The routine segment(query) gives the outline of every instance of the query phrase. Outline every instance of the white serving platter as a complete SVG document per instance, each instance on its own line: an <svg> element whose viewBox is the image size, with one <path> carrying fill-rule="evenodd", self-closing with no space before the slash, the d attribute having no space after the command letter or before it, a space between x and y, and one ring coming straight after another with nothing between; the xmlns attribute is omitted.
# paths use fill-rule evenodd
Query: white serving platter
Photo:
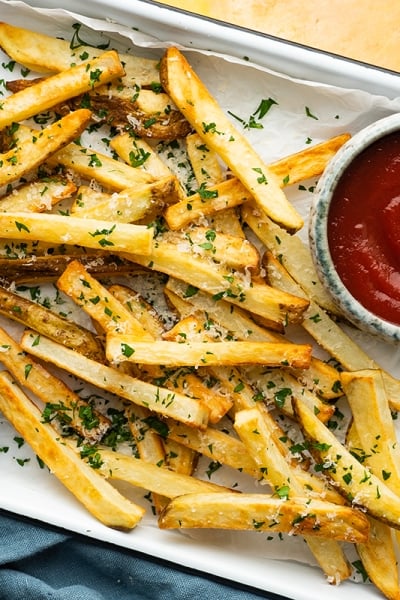
<svg viewBox="0 0 400 600"><path fill-rule="evenodd" d="M248 131L252 142L267 161L302 148L310 136L316 142L344 131L354 132L370 122L400 109L397 75L306 49L165 8L151 2L120 0L111 4L99 0L82 3L70 0L67 7L77 13L71 15L57 9L56 3L44 0L28 3L43 10L30 9L27 4L0 0L1 20L56 35L66 34L74 22L90 23L97 35L110 29L119 32L115 37L121 44L129 32L137 38L138 50L157 56L159 43L139 33L153 35L160 40L188 47L190 59L225 108L238 115L256 108L260 98L271 96L277 99L279 108L268 117L268 136L264 130ZM192 534L159 530L150 510L140 525L130 533L122 533L105 527L90 516L47 470L41 468L27 446L18 447L12 427L0 415L0 449L10 448L0 453L0 508L24 516L123 547L251 587L297 600L351 600L356 593L358 600L367 600L382 597L373 586L346 581L338 587L329 585L318 568L313 567L301 538L268 546L258 534L209 531ZM373 357L384 362L387 369L399 375L399 353L388 346L361 335L357 339ZM291 190L291 197L306 217L312 192ZM210 50L230 57L198 53L194 48ZM318 119L309 119L303 107L311 107ZM143 493L130 491L136 501L143 502ZM233 61L232 54L236 58L251 57L250 61ZM343 88L333 87L340 81Z"/></svg>

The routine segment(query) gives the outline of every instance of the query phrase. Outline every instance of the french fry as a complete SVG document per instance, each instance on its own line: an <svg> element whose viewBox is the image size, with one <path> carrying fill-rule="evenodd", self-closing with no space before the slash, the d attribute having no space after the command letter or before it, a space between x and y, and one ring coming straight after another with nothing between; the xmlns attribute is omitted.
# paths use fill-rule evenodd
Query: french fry
<svg viewBox="0 0 400 600"><path fill-rule="evenodd" d="M242 206L241 214L243 219L264 245L285 268L298 283L304 291L307 297L329 312L337 315L339 312L326 289L321 283L314 265L309 247L296 235L290 235L283 229L269 219L267 215L256 206L254 202L249 202Z"/></svg>
<svg viewBox="0 0 400 600"><path fill-rule="evenodd" d="M0 114L0 130L13 123L27 119L36 114L43 112L72 97L89 91L100 85L107 83L123 75L124 70L117 53L113 51L108 51L96 58L70 68L60 73L44 79L35 84L5 98L2 102L2 108Z"/></svg>
<svg viewBox="0 0 400 600"><path fill-rule="evenodd" d="M6 212L8 211L15 212L25 211L30 212L43 212L52 208L56 204L61 201L72 197L76 190L76 186L73 182L61 177L55 177L53 178L48 178L44 181L35 181L23 185L14 190L9 194L0 198L0 212Z"/></svg>
<svg viewBox="0 0 400 600"><path fill-rule="evenodd" d="M252 199L252 194L235 178L231 178L216 184L198 192L167 207L164 213L164 215L170 229L177 230L201 218L213 215L217 212L238 206Z"/></svg>
<svg viewBox="0 0 400 600"><path fill-rule="evenodd" d="M0 314L6 317L53 339L60 343L81 353L96 361L105 362L105 356L103 347L99 339L89 330L63 317L41 305L20 295L0 287Z"/></svg>
<svg viewBox="0 0 400 600"><path fill-rule="evenodd" d="M329 536L333 539L343 541L364 541L368 535L368 521L361 512L344 506L338 506L315 500L296 498L286 501L263 494L215 494L186 494L171 501L159 518L159 528L199 528L242 529L324 537Z"/></svg>
<svg viewBox="0 0 400 600"><path fill-rule="evenodd" d="M222 486L186 475L180 474L140 459L130 456L125 455L98 447L97 451L101 460L100 472L107 478L114 480L121 480L130 483L135 486L143 488L160 495L172 498L189 493L230 493L235 495L235 493Z"/></svg>
<svg viewBox="0 0 400 600"><path fill-rule="evenodd" d="M369 466L376 476L382 479L396 494L400 495L400 468L398 443L392 416L381 370L374 369L354 372L345 372L341 373L342 386L348 400L353 416L353 425L357 432L363 451L360 455L360 459Z"/></svg>
<svg viewBox="0 0 400 600"><path fill-rule="evenodd" d="M208 187L222 182L225 178L225 174L217 154L205 145L200 135L193 133L187 136L186 141L187 150L190 162L192 166L199 187L203 185Z"/></svg>
<svg viewBox="0 0 400 600"><path fill-rule="evenodd" d="M227 209L242 205L246 208L246 215L255 211L246 205L249 201L252 205L252 196L238 180L232 177L225 181L222 177L220 164L214 160L210 163L214 156L204 143L199 145L201 138L197 133L188 137L188 150L199 185L207 182L207 187L202 194L198 193L186 198L169 207L165 212L165 216L171 229L178 229L202 217L216 214ZM281 187L293 184L313 176L320 175L329 161L335 153L349 138L349 134L343 134L284 158L268 165L269 170L276 176ZM195 154L193 148L197 145L202 151ZM292 244L297 244L296 249L301 246L297 237ZM290 235L283 231L281 235L286 240ZM285 261L290 260L291 254L287 256L282 251ZM265 220L269 219L264 212L259 210ZM283 230L275 224L274 232ZM273 240L274 245L279 244L279 240ZM307 251L302 248L302 256ZM307 258L307 268L311 261Z"/></svg>
<svg viewBox="0 0 400 600"><path fill-rule="evenodd" d="M204 366L254 364L259 364L273 366L292 366L306 368L310 365L311 347L305 344L285 344L262 342L178 342L158 341L148 342L135 340L134 336L123 334L108 334L106 344L106 354L109 361L115 363L127 361L153 365L161 364L171 366Z"/></svg>
<svg viewBox="0 0 400 600"><path fill-rule="evenodd" d="M77 217L54 214L41 214L21 212L0 213L0 226L3 237L16 240L40 240L52 244L56 244L62 241L71 245L75 244L97 250L112 249L113 253L121 253L132 252L148 255L151 251L153 236L153 229L145 226L94 219L81 219Z"/></svg>
<svg viewBox="0 0 400 600"><path fill-rule="evenodd" d="M383 376L391 407L395 410L400 409L400 381L382 368L378 363L365 353L361 347L315 302L311 301L304 315L302 326L315 340L323 348L333 357L348 371L355 371L365 369L380 369ZM290 293L302 295L300 287L276 259L269 256L266 266L268 271L268 277L272 284Z"/></svg>
<svg viewBox="0 0 400 600"><path fill-rule="evenodd" d="M39 166L58 150L79 136L89 122L92 113L86 109L80 109L71 113L40 131L30 130L29 136L28 140L18 140L17 144L10 150L0 155L0 185L7 185L17 180L26 175L31 171Z"/></svg>
<svg viewBox="0 0 400 600"><path fill-rule="evenodd" d="M147 333L131 312L127 309L93 277L88 273L82 264L78 261L72 261L66 268L60 277L57 282L57 287L66 294L73 299L75 303L82 307L94 320L100 323L104 331L125 333L129 333L139 339L153 340L152 336Z"/></svg>
<svg viewBox="0 0 400 600"><path fill-rule="evenodd" d="M93 179L106 187L104 188L114 191L121 191L140 184L145 185L153 183L155 179L152 175L142 170L133 167L104 154L83 146L74 144L70 144L60 151L55 153L51 158L49 164L56 166L60 164L74 171L89 181Z"/></svg>
<svg viewBox="0 0 400 600"><path fill-rule="evenodd" d="M56 343L47 338L39 336L34 332L26 331L21 340L21 345L23 349L37 357L56 365L61 368L100 388L105 389L135 404L146 407L158 414L168 416L201 429L206 427L208 419L208 411L202 404L187 396L172 392L162 387L150 384L125 374L106 365L102 365Z"/></svg>
<svg viewBox="0 0 400 600"><path fill-rule="evenodd" d="M71 214L83 218L88 218L108 220L129 223L133 223L139 221L145 217L159 206L163 206L167 202L169 197L175 195L176 185L174 178L169 176L152 183L139 185L111 194L94 190L87 186L81 186L74 204L71 208Z"/></svg>
<svg viewBox="0 0 400 600"><path fill-rule="evenodd" d="M310 441L309 448L323 473L329 480L333 482L345 497L355 505L365 509L369 515L395 528L400 530L400 503L399 496L395 493L381 480L377 477L365 466L356 459L324 424L315 416L313 412L300 401L294 400L295 412L306 437Z"/></svg>
<svg viewBox="0 0 400 600"><path fill-rule="evenodd" d="M370 534L367 541L356 545L357 551L361 559L364 568L370 579L383 594L388 598L394 600L398 598L399 578L394 532L398 536L398 531L395 531L385 524L369 516L370 526ZM374 453L367 455L366 450L367 444L362 444L353 420L346 434L346 444L352 453L360 457L367 466L369 463L369 459L374 457ZM386 453L385 448L382 453L384 461ZM367 406L362 410L368 410ZM387 446L389 453L391 448Z"/></svg>
<svg viewBox="0 0 400 600"><path fill-rule="evenodd" d="M257 408L244 410L236 413L234 425L236 431L263 474L264 479L272 486L273 492L288 499L301 496L310 497L308 488L302 486L300 481L296 476L296 470L290 466L273 438L274 429L269 420L265 418ZM342 549L336 542L334 536L328 534L322 543L312 537L304 534L310 549L328 578L337 583L349 577L351 573L351 569Z"/></svg>
<svg viewBox="0 0 400 600"><path fill-rule="evenodd" d="M0 354L0 361L18 382L32 392L45 403L49 403L50 397L56 398L53 408L53 412L57 412L66 426L75 429L88 443L94 443L100 440L109 428L110 421L81 398L56 377L25 353L22 349L4 330L0 328L0 345L2 350Z"/></svg>
<svg viewBox="0 0 400 600"><path fill-rule="evenodd" d="M145 258L136 254L125 255L127 259L187 282L192 289L197 287L212 295L217 304L219 299L224 299L267 319L271 325L281 329L284 323L301 320L302 314L308 305L308 300L291 295L287 295L263 283L249 282L241 272L227 269L213 262L191 254L177 253L175 245L162 240L157 240L150 255Z"/></svg>
<svg viewBox="0 0 400 600"><path fill-rule="evenodd" d="M164 236L164 240L174 244L178 247L180 252L193 252L198 255L211 258L215 261L236 269L245 269L257 271L259 264L259 255L255 246L241 236L230 235L225 233L218 232L214 229L200 226L196 226L177 232L167 232Z"/></svg>
<svg viewBox="0 0 400 600"><path fill-rule="evenodd" d="M303 221L289 202L280 187L276 178L243 135L236 129L186 60L177 48L170 47L166 51L161 61L160 72L160 79L164 87L176 105L209 147L216 151L256 200L272 219L291 231L296 231L302 227Z"/></svg>
<svg viewBox="0 0 400 600"><path fill-rule="evenodd" d="M10 259L0 258L0 281L2 280L3 285L15 283L36 283L39 279L41 282L52 281L58 278L70 262L78 259L89 273L94 274L98 277L108 277L114 275L131 274L135 273L135 269L132 264L120 259L115 255L108 255L102 252L83 253L76 250L75 254L50 254L42 256L35 255L33 260L31 254L24 258L16 258ZM73 251L70 247L67 252ZM138 270L143 273L143 269Z"/></svg>
<svg viewBox="0 0 400 600"><path fill-rule="evenodd" d="M77 454L65 444L57 431L53 429L51 425L43 423L41 412L16 384L7 372L1 372L0 377L0 410L57 478L87 509L91 514L107 526L122 529L131 529L137 525L144 513L144 509L126 499L100 475L91 467L83 462Z"/></svg>
<svg viewBox="0 0 400 600"><path fill-rule="evenodd" d="M80 64L90 58L94 58L100 56L104 51L93 46L84 46L80 45L74 49L69 41L15 26L3 21L0 25L0 47L12 58L33 71L46 73L64 71L70 68L72 64ZM133 56L125 53L121 57L124 65L127 77L139 85L150 85L160 79L157 67L157 61Z"/></svg>

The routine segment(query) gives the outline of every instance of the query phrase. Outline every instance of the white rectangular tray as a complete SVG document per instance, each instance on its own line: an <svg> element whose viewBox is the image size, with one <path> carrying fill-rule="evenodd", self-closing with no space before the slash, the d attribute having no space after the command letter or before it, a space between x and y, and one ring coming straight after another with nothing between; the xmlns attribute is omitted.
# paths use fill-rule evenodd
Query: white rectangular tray
<svg viewBox="0 0 400 600"><path fill-rule="evenodd" d="M363 89L375 94L382 94L392 98L400 95L400 78L397 73L336 55L296 44L275 37L211 19L149 0L75 0L68 0L67 5L53 0L28 0L28 4L38 7L51 8L67 6L69 10L91 17L114 19L118 22L135 27L164 41L171 41L190 47L224 53L240 58L246 57L250 63L255 63L291 76L346 87Z"/></svg>
<svg viewBox="0 0 400 600"><path fill-rule="evenodd" d="M101 0L69 0L69 10L84 11L88 17L106 18L125 23L131 31L135 28L176 44L209 49L225 54L235 53L236 57L249 56L253 60L239 65L223 57L204 58L195 51L190 56L219 100L236 115L250 106L256 107L259 100L266 95L275 95L279 100L279 110L271 117L268 135L255 132L253 141L267 161L300 148L310 134L315 142L346 130L353 132L372 121L400 109L400 101L397 97L398 77L386 72L310 51L254 34L160 7L154 3L124 0L108 4ZM356 592L358 600L378 599L381 595L371 586L346 582L337 587L328 585L319 569L307 564L306 548L301 539L284 543L272 554L267 547L260 549L260 538L257 534L210 531L193 534L158 530L154 517L149 513L138 527L130 533L123 533L104 527L87 513L71 495L45 470L40 468L35 457L26 446L19 448L14 439L15 431L0 416L0 448L9 447L9 452L0 452L0 508L94 538L108 542L236 582L299 600L352 600ZM1 20L58 35L62 33L65 14L56 11L33 12L23 19L22 12L28 7L22 3L0 0ZM391 349L361 337L360 341L378 359L384 360L387 369L395 372L399 354ZM313 81L303 82L251 66L254 62L266 67ZM47 8L57 8L54 2L39 0L28 4ZM310 120L304 113L304 106L310 106L319 116L318 120ZM124 28L96 21L97 31L112 27L118 31ZM339 89L325 84L334 83L338 77L347 89ZM22 468L16 459L31 458ZM326 62L327 70L314 66L319 61ZM70 24L80 19L79 15L71 15ZM369 94L368 87L374 88L378 96ZM235 94L230 93L229 86L235 86ZM365 91L353 91L357 85ZM285 126L280 122L285 114Z"/></svg>

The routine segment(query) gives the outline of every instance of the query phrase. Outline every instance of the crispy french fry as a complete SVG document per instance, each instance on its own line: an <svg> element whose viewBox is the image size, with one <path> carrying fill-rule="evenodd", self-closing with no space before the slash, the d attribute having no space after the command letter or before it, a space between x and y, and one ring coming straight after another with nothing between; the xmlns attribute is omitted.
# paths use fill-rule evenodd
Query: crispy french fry
<svg viewBox="0 0 400 600"><path fill-rule="evenodd" d="M14 212L24 211L31 212L43 212L50 209L56 204L61 201L72 197L76 190L76 186L73 182L61 177L55 177L53 178L47 178L43 181L38 180L21 186L0 199L0 212L5 212L9 211Z"/></svg>
<svg viewBox="0 0 400 600"><path fill-rule="evenodd" d="M89 181L93 179L97 181L108 189L115 191L121 191L140 184L145 185L153 183L155 179L152 175L140 169L136 169L105 154L93 150L93 149L74 144L70 144L53 155L49 163L54 166L60 164L74 171Z"/></svg>
<svg viewBox="0 0 400 600"><path fill-rule="evenodd" d="M295 498L286 501L263 494L214 494L186 494L171 501L159 518L159 525L162 529L171 528L201 528L242 529L324 537L329 536L333 539L343 541L364 541L368 535L368 521L360 511L343 506L338 506L320 501Z"/></svg>
<svg viewBox="0 0 400 600"><path fill-rule="evenodd" d="M243 185L235 178L231 178L226 181L223 180L219 162L215 160L215 155L205 144L198 141L201 137L197 134L187 137L189 156L193 165L199 185L207 183L207 189L188 198L184 198L166 210L165 216L169 225L172 229L177 229L205 216L225 212L227 208L231 208L242 205L246 208L245 215L255 210L246 207L247 202L252 201L252 197ZM320 175L329 161L335 153L349 138L349 134L342 134L307 149L284 158L267 166L270 171L276 176L281 187L292 184L314 176ZM274 232L278 232L283 229L275 224ZM286 261L290 259L291 255L287 256L283 254ZM283 231L282 236L286 240L287 233ZM300 246L298 239L292 243ZM279 244L279 240L273 240L274 244ZM269 219L264 212L264 220ZM302 256L307 251L302 248ZM306 263L309 269L309 258Z"/></svg>
<svg viewBox="0 0 400 600"><path fill-rule="evenodd" d="M0 45L7 54L13 59L34 71L46 73L64 71L70 68L72 64L80 64L90 58L99 57L104 51L93 46L79 46L74 49L69 41L2 22L0 26ZM127 54L121 55L127 78L140 85L150 85L159 79L159 75L156 60L137 57Z"/></svg>
<svg viewBox="0 0 400 600"><path fill-rule="evenodd" d="M31 254L24 258L0 258L0 279L3 284L22 283L36 283L40 280L41 282L52 281L58 278L70 262L78 259L84 265L86 270L97 277L108 277L114 275L131 274L135 273L135 269L132 264L120 259L115 255L109 255L102 252L83 253L76 250L75 254L49 254L44 256L36 255L33 259ZM143 273L143 268L139 270Z"/></svg>
<svg viewBox="0 0 400 600"><path fill-rule="evenodd" d="M184 366L188 365L199 366L258 364L273 366L294 366L306 369L310 365L311 346L304 344L285 344L262 342L178 342L158 341L148 342L135 340L134 336L123 334L110 334L107 336L106 351L108 359L112 362L117 362L131 361L135 363L151 364L155 365Z"/></svg>
<svg viewBox="0 0 400 600"><path fill-rule="evenodd" d="M309 448L323 473L333 482L345 497L355 505L365 509L369 515L395 528L400 530L400 503L399 496L395 493L381 480L377 477L365 466L356 459L327 427L315 416L313 412L300 401L294 400L295 412L306 437L310 441Z"/></svg>
<svg viewBox="0 0 400 600"><path fill-rule="evenodd" d="M103 347L99 339L89 330L63 317L41 305L8 290L0 287L0 314L1 314L21 324L53 339L60 343L81 353L96 361L105 362L105 357Z"/></svg>
<svg viewBox="0 0 400 600"><path fill-rule="evenodd" d="M172 276L187 282L192 289L199 288L211 295L218 305L218 299L224 299L265 318L269 321L270 325L280 329L284 323L297 321L302 318L302 314L308 305L308 300L295 296L282 293L264 283L251 282L239 271L229 270L213 262L191 254L177 253L175 245L162 240L157 240L150 255L145 258L136 254L125 255L127 259Z"/></svg>
<svg viewBox="0 0 400 600"><path fill-rule="evenodd" d="M172 392L162 387L150 384L130 376L110 367L89 359L46 338L38 336L35 332L25 331L21 341L22 348L37 357L54 364L96 386L109 391L135 404L146 407L158 414L168 416L201 429L206 427L208 419L208 410L199 402L187 396Z"/></svg>
<svg viewBox="0 0 400 600"><path fill-rule="evenodd" d="M169 227L173 230L177 230L201 218L213 215L217 212L238 206L252 199L252 194L235 178L231 178L211 186L175 203L168 206L164 213L164 215Z"/></svg>
<svg viewBox="0 0 400 600"><path fill-rule="evenodd" d="M308 297L330 313L340 314L327 291L320 281L308 246L296 235L290 235L283 229L269 219L267 215L256 206L254 202L250 202L242 206L241 215L244 220L264 245L282 264L290 274L298 283Z"/></svg>
<svg viewBox="0 0 400 600"><path fill-rule="evenodd" d="M225 179L225 173L217 154L206 145L200 135L196 133L187 136L186 141L188 155L199 187L214 185L221 182Z"/></svg>
<svg viewBox="0 0 400 600"><path fill-rule="evenodd" d="M369 466L375 475L381 479L396 493L400 496L400 457L395 429L382 374L380 370L365 370L354 372L342 372L341 377L342 385L350 406L353 417L353 425L356 429L361 445L360 459Z"/></svg>
<svg viewBox="0 0 400 600"><path fill-rule="evenodd" d="M400 408L400 381L382 368L378 363L365 353L359 345L316 303L311 301L304 315L302 326L317 342L324 349L333 357L348 371L355 371L365 369L381 369L391 407L396 410ZM301 295L302 291L299 286L278 261L269 256L266 266L268 271L268 277L272 284L290 293Z"/></svg>
<svg viewBox="0 0 400 600"><path fill-rule="evenodd" d="M113 253L130 252L148 255L151 251L153 236L153 229L145 226L94 219L81 219L77 217L54 214L42 214L18 212L0 213L0 227L3 237L20 240L40 240L52 244L56 244L62 241L71 245L75 244L96 250L112 249Z"/></svg>
<svg viewBox="0 0 400 600"><path fill-rule="evenodd" d="M148 334L137 320L105 287L89 274L83 265L78 261L72 261L66 268L60 277L57 282L57 287L71 298L96 321L100 324L105 332L124 333L128 333L137 338L143 340L143 339L152 340L152 336Z"/></svg>
<svg viewBox="0 0 400 600"><path fill-rule="evenodd" d="M56 377L25 353L22 349L4 330L0 328L0 345L2 350L0 354L0 361L5 367L18 381L20 385L26 387L45 403L49 403L50 398L57 398L53 404L53 412L57 412L65 425L74 429L89 443L98 442L110 427L110 421L81 398Z"/></svg>
<svg viewBox="0 0 400 600"><path fill-rule="evenodd" d="M367 541L356 546L364 568L367 573L369 578L384 595L391 600L398 600L399 580L397 558L394 533L396 533L398 538L398 530L395 532L387 525L369 516L370 526L370 534ZM346 434L346 445L354 455L360 456L365 464L368 465L370 458L374 459L374 452L368 456L364 446L359 437L357 429L353 421ZM383 461L387 452L383 448ZM368 407L363 407L363 410L368 410ZM390 451L390 447L386 445L386 448Z"/></svg>
<svg viewBox="0 0 400 600"><path fill-rule="evenodd" d="M81 186L78 193L77 199L71 209L72 214L81 218L88 218L108 220L129 223L134 223L144 218L158 206L162 206L168 202L168 198L175 195L176 189L176 181L173 177L169 176L152 183L139 185L111 194L94 190L87 186Z"/></svg>
<svg viewBox="0 0 400 600"><path fill-rule="evenodd" d="M281 189L275 176L257 154L246 138L236 129L181 53L177 48L171 47L166 50L161 62L160 71L160 78L164 88L187 119L209 147L216 151L271 218L289 230L296 231L302 227L303 221L289 202Z"/></svg>
<svg viewBox="0 0 400 600"><path fill-rule="evenodd" d="M91 115L90 111L86 109L80 109L71 113L40 131L30 130L29 138L19 142L10 150L0 155L0 185L6 185L15 181L24 176L47 160L50 156L79 136L88 123Z"/></svg>
<svg viewBox="0 0 400 600"><path fill-rule="evenodd" d="M140 459L130 456L125 455L101 448L97 448L102 463L100 467L100 472L106 477L113 480L120 480L128 482L135 486L140 487L169 498L173 498L188 493L234 493L226 488L213 483L194 478L190 476L177 473Z"/></svg>
<svg viewBox="0 0 400 600"><path fill-rule="evenodd" d="M263 474L264 479L272 486L272 490L280 497L284 496L289 499L303 496L310 497L308 486L303 487L296 475L296 470L292 468L282 453L281 449L274 440L274 430L269 419L265 418L257 408L252 408L236 413L234 425L236 431ZM348 578L352 572L342 549L335 541L335 537L328 533L322 543L305 533L305 538L312 552L328 578L337 582Z"/></svg>
<svg viewBox="0 0 400 600"><path fill-rule="evenodd" d="M77 66L71 67L60 73L39 81L39 82L5 98L2 102L2 107L0 113L0 130L12 123L27 119L38 113L43 112L71 97L87 92L100 85L108 82L124 74L124 70L117 53L113 51L108 51L96 58Z"/></svg>
<svg viewBox="0 0 400 600"><path fill-rule="evenodd" d="M84 463L76 453L65 444L57 431L53 429L51 425L43 423L41 412L16 384L7 372L1 372L0 377L0 409L6 417L56 477L87 509L90 513L104 524L108 526L120 529L131 529L137 525L144 513L144 509L126 499L90 466Z"/></svg>
<svg viewBox="0 0 400 600"><path fill-rule="evenodd" d="M255 246L241 236L230 235L225 233L218 232L214 229L200 226L196 226L177 232L169 232L164 235L164 240L174 244L178 247L180 252L193 252L202 256L211 258L215 261L238 270L243 269L258 270L259 262L259 254Z"/></svg>

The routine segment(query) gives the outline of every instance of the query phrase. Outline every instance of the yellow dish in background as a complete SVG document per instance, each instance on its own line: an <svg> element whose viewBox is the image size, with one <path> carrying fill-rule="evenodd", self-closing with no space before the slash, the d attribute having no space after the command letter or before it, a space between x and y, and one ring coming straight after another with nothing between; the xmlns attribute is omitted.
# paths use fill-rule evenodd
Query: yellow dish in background
<svg viewBox="0 0 400 600"><path fill-rule="evenodd" d="M304 3L297 0L218 0L158 0L163 3L178 8L273 35L288 40L400 72L399 34L400 24L400 2L396 0L333 0L309 0Z"/></svg>

